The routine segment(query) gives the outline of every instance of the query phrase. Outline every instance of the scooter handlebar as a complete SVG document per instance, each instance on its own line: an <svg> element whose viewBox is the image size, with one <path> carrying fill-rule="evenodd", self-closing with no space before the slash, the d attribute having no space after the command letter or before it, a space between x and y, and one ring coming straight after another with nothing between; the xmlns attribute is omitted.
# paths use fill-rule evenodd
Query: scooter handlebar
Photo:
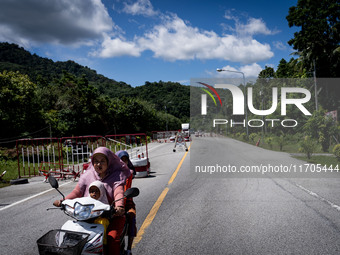
<svg viewBox="0 0 340 255"><path fill-rule="evenodd" d="M60 206L62 207L54 207L45 209L48 211L49 210L55 209L64 210L64 206Z"/></svg>

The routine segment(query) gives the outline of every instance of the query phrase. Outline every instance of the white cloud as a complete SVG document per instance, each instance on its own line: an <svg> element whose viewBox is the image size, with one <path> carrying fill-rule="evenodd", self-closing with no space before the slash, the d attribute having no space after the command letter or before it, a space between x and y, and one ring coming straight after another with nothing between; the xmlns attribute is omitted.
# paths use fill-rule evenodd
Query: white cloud
<svg viewBox="0 0 340 255"><path fill-rule="evenodd" d="M225 13L224 18L228 20L231 20L238 21L238 17L232 14L234 11L235 13L235 9L228 9L230 10L226 10Z"/></svg>
<svg viewBox="0 0 340 255"><path fill-rule="evenodd" d="M278 33L278 31L268 29L266 25L262 19L250 18L249 17L247 24L241 24L240 22L236 22L236 32L242 35L253 35L257 34L272 35Z"/></svg>
<svg viewBox="0 0 340 255"><path fill-rule="evenodd" d="M269 59L274 56L269 44L260 42L252 37L256 34L262 34L269 35L277 32L269 30L261 19L249 18L247 24L242 24L239 20L237 16L233 15L233 10L225 12L225 19L235 20L235 28L230 29L236 34L229 34L219 35L213 31L203 30L196 27L192 26L175 14L166 14L158 13L161 22L150 29L140 36L135 36L133 40L129 41L111 38L114 43L103 43L103 49L97 53L98 56L113 57L117 55L121 48L125 49L127 43L131 51L127 51L127 55L136 56L145 51L152 51L154 57L163 59L167 61L188 60L193 60L198 59L202 60L213 59L221 59L234 62L239 62L244 64L248 64ZM136 15L152 16L157 14L149 0L138 0L133 4L128 4L124 3L124 12Z"/></svg>
<svg viewBox="0 0 340 255"><path fill-rule="evenodd" d="M280 41L274 41L273 44L276 49L281 50L286 50L287 48L287 46Z"/></svg>
<svg viewBox="0 0 340 255"><path fill-rule="evenodd" d="M225 11L225 13L224 18L228 20L234 21L235 25L235 29L231 25L225 24L221 24L224 29L228 31L232 31L241 36L252 36L258 34L269 35L273 35L278 33L281 31L275 30L277 29L272 30L268 28L266 24L261 18L256 18L250 17L249 18L247 14L243 13L240 15L238 15L236 10L234 9L230 9ZM246 18L247 22L246 23L242 23L241 21L241 17Z"/></svg>
<svg viewBox="0 0 340 255"><path fill-rule="evenodd" d="M107 36L106 37L102 44L102 49L101 47L100 51L91 53L92 56L96 56L104 58L118 57L121 56L128 56L139 57L141 53L141 51L138 47L134 42L129 42L123 39L119 38L115 38L113 39Z"/></svg>
<svg viewBox="0 0 340 255"><path fill-rule="evenodd" d="M258 74L264 69L261 66L256 63L252 63L254 64L242 66L240 69L240 71L244 73L246 77L258 77Z"/></svg>
<svg viewBox="0 0 340 255"><path fill-rule="evenodd" d="M106 39L102 45L102 49L94 55L102 57L113 57L125 55L134 56L140 56L140 53L148 50L154 53L154 58L161 58L167 61L186 60L191 60L198 59L202 60L213 59L221 59L234 62L240 62L244 64L252 63L269 59L274 56L269 44L264 44L248 36L243 37L234 35L226 35L220 36L213 31L201 30L199 28L188 25L186 22L175 15L170 16L163 16L161 24L155 26L140 37L135 37L133 41L128 41L117 38Z"/></svg>
<svg viewBox="0 0 340 255"><path fill-rule="evenodd" d="M231 78L242 78L242 73L244 73L246 79L250 78L251 77L257 77L258 75L263 69L261 66L256 63L253 63L253 64L241 66L239 69L237 69L229 65L223 67L222 69L225 70L229 70L234 72L223 71L218 73L219 78L220 77ZM242 72L240 73L236 73L238 72Z"/></svg>
<svg viewBox="0 0 340 255"><path fill-rule="evenodd" d="M181 84L182 85L190 85L190 80L177 80L179 81L174 81Z"/></svg>
<svg viewBox="0 0 340 255"><path fill-rule="evenodd" d="M0 40L4 40L20 44L21 45L30 42L38 44L41 43L53 43L67 45L85 45L92 44L94 40L102 38L103 33L112 32L114 24L105 7L100 0L56 0L24 0L0 0L0 25L2 28L0 31Z"/></svg>
<svg viewBox="0 0 340 255"><path fill-rule="evenodd" d="M156 26L137 41L142 49L151 50L156 58L162 58L169 61L199 59L221 59L244 63L252 63L258 61L265 60L272 57L273 53L268 44L263 44L249 37L237 37L234 35L229 35L219 36L213 31L202 30L188 25L181 19L175 15L167 18L163 24Z"/></svg>
<svg viewBox="0 0 340 255"><path fill-rule="evenodd" d="M187 26L184 21L176 16L172 18L168 17L164 24L155 26L151 31L138 39L138 42L143 49L147 50L151 50L156 58L162 58L169 61L182 60L186 60L198 58L205 58L203 49L212 49L218 46L218 37L216 33L208 31L201 31L197 28Z"/></svg>
<svg viewBox="0 0 340 255"><path fill-rule="evenodd" d="M0 42L14 42L19 45L26 48L30 47L30 40L26 38L18 36L12 29L5 25L0 24Z"/></svg>
<svg viewBox="0 0 340 255"><path fill-rule="evenodd" d="M148 0L136 0L138 1L132 4L130 4L124 3L124 5L123 12L134 15L153 16L158 14L158 12L154 10L152 5L150 1Z"/></svg>

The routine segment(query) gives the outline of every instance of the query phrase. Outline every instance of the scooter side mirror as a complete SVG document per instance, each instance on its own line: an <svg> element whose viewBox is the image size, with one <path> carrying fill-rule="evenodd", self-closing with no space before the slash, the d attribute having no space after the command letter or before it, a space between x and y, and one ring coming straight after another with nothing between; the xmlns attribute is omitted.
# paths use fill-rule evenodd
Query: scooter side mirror
<svg viewBox="0 0 340 255"><path fill-rule="evenodd" d="M53 188L58 189L59 188L58 181L54 178L56 177L50 176L49 175L48 180L50 184Z"/></svg>
<svg viewBox="0 0 340 255"><path fill-rule="evenodd" d="M130 198L138 196L139 194L140 193L138 188L130 188L124 192L124 197Z"/></svg>
<svg viewBox="0 0 340 255"><path fill-rule="evenodd" d="M51 186L57 190L62 196L65 201L65 196L58 190L59 186L58 181L54 178L56 177L50 176L49 175L48 180Z"/></svg>

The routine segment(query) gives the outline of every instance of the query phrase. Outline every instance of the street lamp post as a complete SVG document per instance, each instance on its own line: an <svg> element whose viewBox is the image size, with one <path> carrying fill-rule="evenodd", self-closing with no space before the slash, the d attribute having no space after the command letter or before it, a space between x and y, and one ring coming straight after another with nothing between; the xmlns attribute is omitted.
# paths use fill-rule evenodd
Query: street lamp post
<svg viewBox="0 0 340 255"><path fill-rule="evenodd" d="M166 122L166 133L168 130L168 120L167 107L165 106Z"/></svg>
<svg viewBox="0 0 340 255"><path fill-rule="evenodd" d="M245 90L246 86L245 77L244 73L240 71L236 71L221 69L219 68L215 71L220 72L224 71L229 72L238 73L242 74L243 78L244 90L244 95L246 95ZM248 126L248 120L247 111L246 104L246 100L244 100L244 108L246 116L246 131L247 137L249 137Z"/></svg>
<svg viewBox="0 0 340 255"><path fill-rule="evenodd" d="M226 103L226 107L225 110L226 108L225 115L227 118L227 97L221 97L222 100L223 98ZM226 137L228 135L227 126L226 124Z"/></svg>
<svg viewBox="0 0 340 255"><path fill-rule="evenodd" d="M318 109L318 105L317 92L317 88L316 77L316 73L315 58L313 61L314 70L313 71L314 84L315 92L315 100L316 112Z"/></svg>

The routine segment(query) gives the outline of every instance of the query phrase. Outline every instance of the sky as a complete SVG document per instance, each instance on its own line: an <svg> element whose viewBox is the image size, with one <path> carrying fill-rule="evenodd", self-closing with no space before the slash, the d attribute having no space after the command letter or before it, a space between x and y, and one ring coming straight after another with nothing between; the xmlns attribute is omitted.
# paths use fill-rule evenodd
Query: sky
<svg viewBox="0 0 340 255"><path fill-rule="evenodd" d="M276 69L282 57L288 61L294 51L287 43L299 29L295 27L289 28L286 18L290 6L296 6L298 0L282 0L278 1L262 0L212 0L206 1L188 0L32 0L0 0L0 42L16 43L30 52L55 61L64 61L71 60L88 67L109 78L127 83L133 87L143 85L147 82L170 81L188 85L191 78L209 78L240 77L239 73L226 72L216 73L217 68L241 72L247 77L255 77L266 66Z"/></svg>

